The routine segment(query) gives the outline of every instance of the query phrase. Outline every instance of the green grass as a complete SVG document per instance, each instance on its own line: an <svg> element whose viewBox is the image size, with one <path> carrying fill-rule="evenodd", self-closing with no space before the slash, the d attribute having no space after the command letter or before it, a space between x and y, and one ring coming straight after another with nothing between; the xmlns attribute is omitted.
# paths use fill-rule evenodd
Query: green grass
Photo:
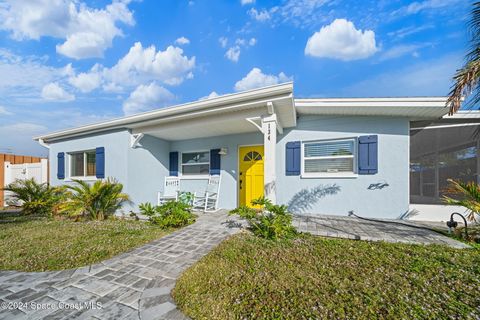
<svg viewBox="0 0 480 320"><path fill-rule="evenodd" d="M239 234L225 241L182 275L177 282L173 295L180 309L193 319L316 319L320 318L379 319L417 319L480 318L480 249L458 250L440 246L425 246L402 244L380 243L325 238L303 235L294 240L275 242L259 239L247 234Z"/></svg>
<svg viewBox="0 0 480 320"><path fill-rule="evenodd" d="M89 221L77 222L67 220L60 221L37 217L24 217L12 215L0 214L0 270L36 271L57 270L73 268L92 264L109 258L161 237L169 232L145 222L126 220Z"/></svg>

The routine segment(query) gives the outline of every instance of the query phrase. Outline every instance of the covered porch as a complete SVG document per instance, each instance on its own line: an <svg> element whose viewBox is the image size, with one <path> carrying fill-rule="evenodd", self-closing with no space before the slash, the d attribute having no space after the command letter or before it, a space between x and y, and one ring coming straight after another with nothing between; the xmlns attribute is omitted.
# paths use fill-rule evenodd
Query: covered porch
<svg viewBox="0 0 480 320"><path fill-rule="evenodd" d="M165 168L152 173L151 177L143 178L155 179L156 189L161 190L165 176L176 176L180 181L180 190L188 192L203 192L211 175L220 175L221 179L218 208L230 209L245 203L246 199L240 193L252 183L242 171L241 162L251 146L253 151L261 149L263 170L257 177L257 182L262 184L260 193L276 203L276 178L278 162L276 156L277 135L283 134L284 129L295 126L296 116L293 99L293 87L291 83L261 89L205 100L177 107L173 110L165 109L161 110L161 116L129 125L130 141L130 168L149 164L140 160L139 154L150 153ZM129 185L138 178L129 173Z"/></svg>

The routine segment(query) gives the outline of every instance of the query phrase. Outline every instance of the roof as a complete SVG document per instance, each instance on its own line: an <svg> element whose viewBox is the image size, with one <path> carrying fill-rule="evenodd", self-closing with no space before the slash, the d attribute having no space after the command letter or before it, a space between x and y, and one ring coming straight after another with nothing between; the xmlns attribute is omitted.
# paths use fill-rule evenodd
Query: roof
<svg viewBox="0 0 480 320"><path fill-rule="evenodd" d="M431 119L437 119L448 113L449 109L446 105L448 97L392 97L390 98L333 98L311 99L295 99L296 110L300 114L334 115L351 116L389 116L406 117L412 120Z"/></svg>
<svg viewBox="0 0 480 320"><path fill-rule="evenodd" d="M254 125L243 120L263 114L267 111L272 112L267 106L267 102L272 102L280 126L284 128L292 127L296 125L297 114L356 116L387 116L406 117L412 120L429 120L438 119L448 113L446 105L447 97L416 97L394 98L341 98L293 99L293 82L285 83L256 89L192 102L101 122L42 135L33 138L41 142L50 142L82 135L117 129L128 129L135 133L146 133L168 140L180 140L192 137L200 138L205 137L238 133L254 132L258 129Z"/></svg>
<svg viewBox="0 0 480 320"><path fill-rule="evenodd" d="M242 112L246 114L250 111L261 108L265 109L268 102L272 102L278 117L284 127L291 127L296 125L296 114L293 105L293 82L285 83L237 93L229 94L213 98L201 100L124 117L60 131L34 137L34 140L47 142L60 139L64 139L87 134L122 128L131 129L135 131L140 131L140 128L153 126L158 127L170 123L190 120L195 119L203 119L209 117ZM195 137L203 137L197 131ZM252 131L258 130L252 125ZM213 124L209 129L213 129L215 125Z"/></svg>

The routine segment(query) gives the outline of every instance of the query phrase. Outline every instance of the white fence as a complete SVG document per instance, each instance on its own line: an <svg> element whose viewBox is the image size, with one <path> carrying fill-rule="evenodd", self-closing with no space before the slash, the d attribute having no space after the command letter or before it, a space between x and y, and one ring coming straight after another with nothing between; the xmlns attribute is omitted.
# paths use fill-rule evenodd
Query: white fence
<svg viewBox="0 0 480 320"><path fill-rule="evenodd" d="M3 187L13 182L18 179L23 180L34 178L38 183L44 183L48 182L48 159L42 159L41 162L37 163L12 164L9 162L4 162L4 176ZM7 201L9 197L9 192L5 190L5 205L7 205Z"/></svg>

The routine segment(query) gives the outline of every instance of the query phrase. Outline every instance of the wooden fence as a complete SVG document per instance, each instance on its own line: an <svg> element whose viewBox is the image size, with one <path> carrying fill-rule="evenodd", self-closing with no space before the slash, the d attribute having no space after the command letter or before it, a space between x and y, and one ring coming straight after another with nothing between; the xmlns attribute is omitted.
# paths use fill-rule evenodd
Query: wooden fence
<svg viewBox="0 0 480 320"><path fill-rule="evenodd" d="M15 164L36 163L40 163L42 159L42 158L38 157L18 155L8 154L0 154L0 208L4 203L4 192L2 189L4 185L5 179L5 162L9 162L11 164ZM47 175L48 177L48 172Z"/></svg>

